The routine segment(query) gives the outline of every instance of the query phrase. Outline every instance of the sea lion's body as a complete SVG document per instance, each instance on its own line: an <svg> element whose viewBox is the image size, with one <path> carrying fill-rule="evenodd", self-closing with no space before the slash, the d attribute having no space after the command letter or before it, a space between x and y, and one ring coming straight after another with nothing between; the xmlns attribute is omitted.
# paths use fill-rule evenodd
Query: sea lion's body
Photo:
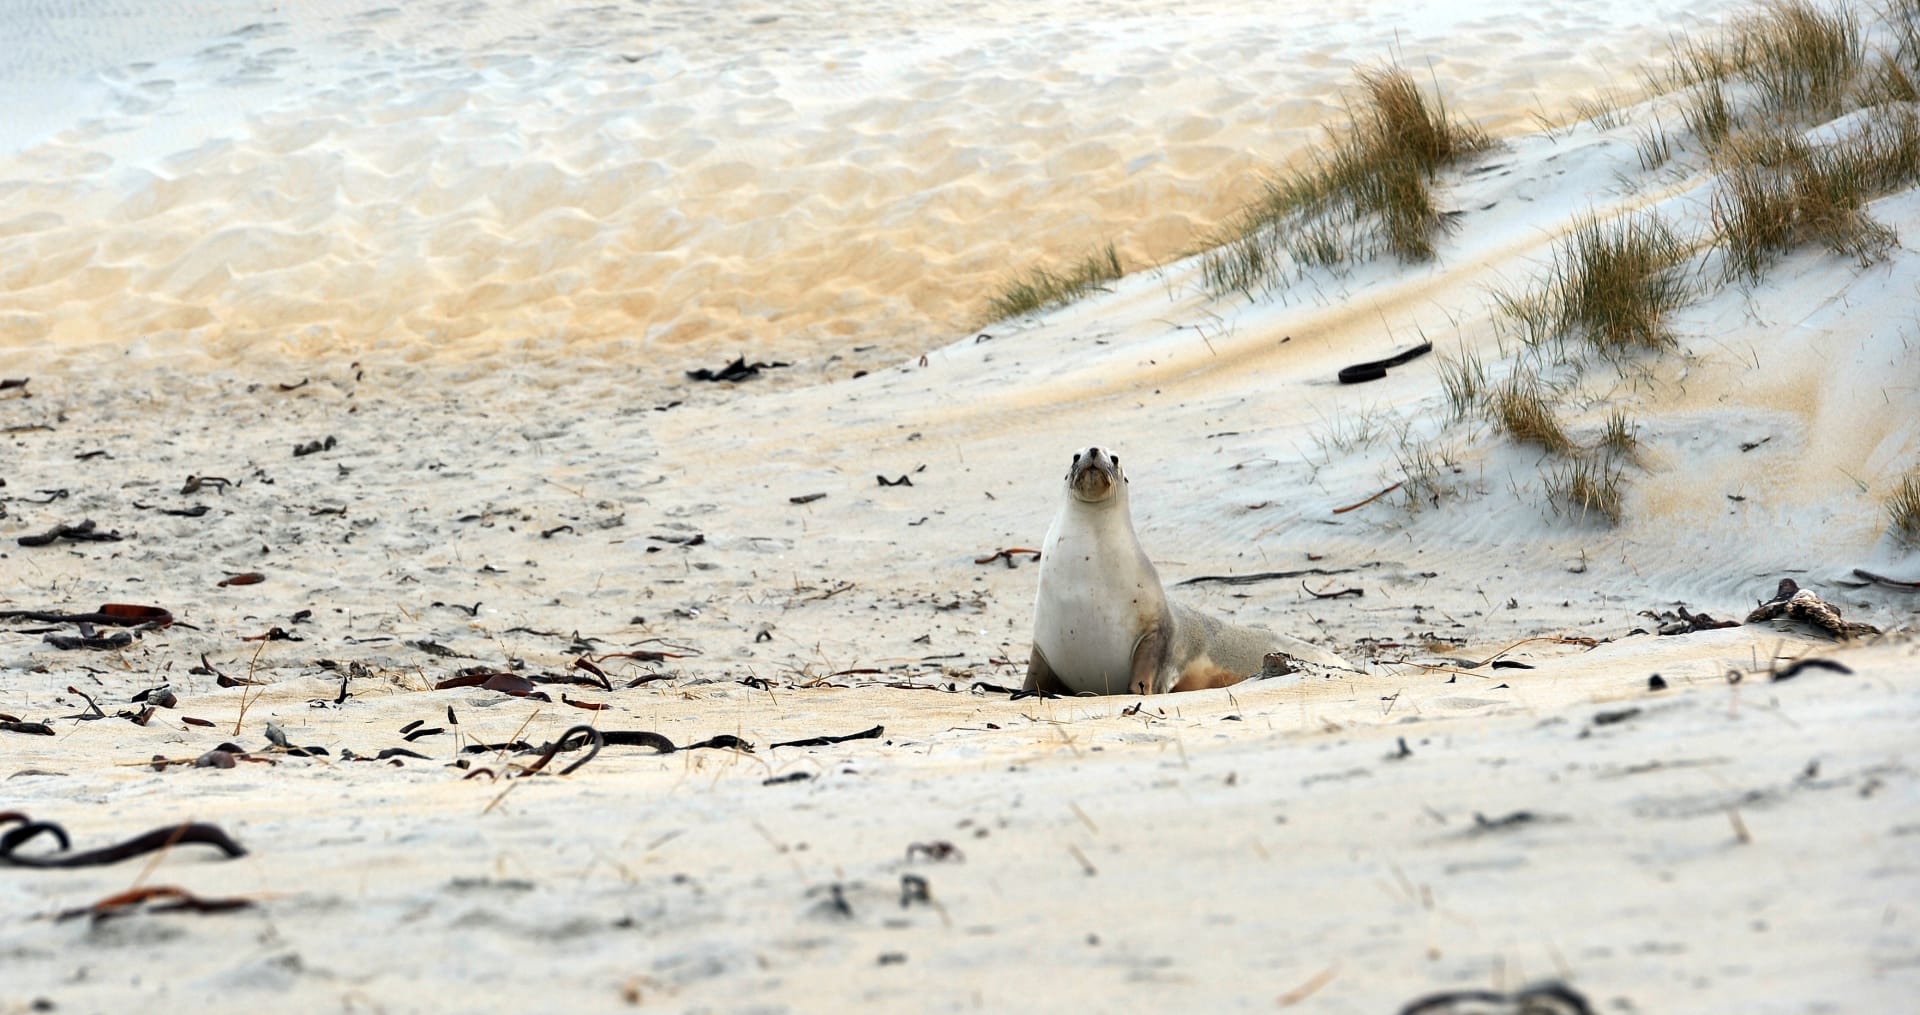
<svg viewBox="0 0 1920 1015"><path fill-rule="evenodd" d="M1126 481L1117 459L1096 446L1076 454L1066 482L1066 496L1043 543L1034 621L1034 636L1026 689L1068 694L1145 694L1228 686L1261 672L1270 652L1326 662L1328 654L1308 644L1251 628L1229 624L1168 600L1155 568L1141 548L1132 527Z"/></svg>

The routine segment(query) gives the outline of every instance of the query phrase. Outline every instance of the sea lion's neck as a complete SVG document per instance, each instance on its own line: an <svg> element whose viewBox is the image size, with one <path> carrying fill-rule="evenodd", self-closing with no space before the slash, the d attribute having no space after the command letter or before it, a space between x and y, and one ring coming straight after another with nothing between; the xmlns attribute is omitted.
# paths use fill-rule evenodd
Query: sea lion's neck
<svg viewBox="0 0 1920 1015"><path fill-rule="evenodd" d="M1079 532L1093 542L1114 548L1137 547L1137 539L1132 525L1128 503L1123 495L1096 503L1083 502L1069 494L1062 505L1053 527L1056 532Z"/></svg>

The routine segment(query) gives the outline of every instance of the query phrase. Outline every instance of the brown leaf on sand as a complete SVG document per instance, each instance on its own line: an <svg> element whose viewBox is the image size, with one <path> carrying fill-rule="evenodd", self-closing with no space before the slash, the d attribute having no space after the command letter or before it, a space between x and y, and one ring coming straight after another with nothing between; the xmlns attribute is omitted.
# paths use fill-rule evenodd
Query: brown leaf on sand
<svg viewBox="0 0 1920 1015"><path fill-rule="evenodd" d="M532 680L510 673L486 671L477 671L459 674L434 684L436 690L442 690L475 686L519 697L525 697L537 700L552 700L543 692L539 692Z"/></svg>
<svg viewBox="0 0 1920 1015"><path fill-rule="evenodd" d="M242 586L257 584L265 581L265 575L259 572L245 572L243 573L231 573L218 583L218 587Z"/></svg>

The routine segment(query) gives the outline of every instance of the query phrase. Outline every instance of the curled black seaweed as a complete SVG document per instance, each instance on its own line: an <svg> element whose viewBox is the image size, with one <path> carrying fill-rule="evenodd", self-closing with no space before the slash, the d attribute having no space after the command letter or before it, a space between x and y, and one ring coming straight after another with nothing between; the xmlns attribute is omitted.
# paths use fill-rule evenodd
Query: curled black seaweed
<svg viewBox="0 0 1920 1015"><path fill-rule="evenodd" d="M0 835L0 866L46 869L57 869L107 865L184 844L201 844L213 846L230 858L245 855L247 851L216 825L193 822L159 828L116 845L70 854L70 841L64 829L56 823L34 821L17 812L10 812L0 818L20 822L20 826ZM53 835L59 847L52 855L20 856L17 852L19 847L42 834Z"/></svg>

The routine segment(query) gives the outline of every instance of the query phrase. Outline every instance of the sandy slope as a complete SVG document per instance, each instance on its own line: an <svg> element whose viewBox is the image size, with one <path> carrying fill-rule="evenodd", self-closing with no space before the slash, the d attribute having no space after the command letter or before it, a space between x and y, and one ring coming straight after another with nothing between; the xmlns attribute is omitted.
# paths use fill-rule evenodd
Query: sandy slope
<svg viewBox="0 0 1920 1015"><path fill-rule="evenodd" d="M606 1009L627 1002L685 1010L1232 1007L1380 1012L1432 990L1563 978L1615 1012L1896 1010L1916 980L1915 594L1850 584L1852 568L1920 576L1920 553L1887 537L1877 500L1920 453L1919 258L1905 248L1867 269L1811 251L1786 260L1766 287L1709 293L1673 321L1681 348L1627 373L1592 368L1578 379L1570 422L1584 436L1622 405L1640 422L1644 456L1616 529L1555 515L1540 491L1551 462L1445 419L1431 357L1358 389L1332 383L1337 367L1430 337L1506 366L1484 287L1528 278L1579 213L1657 207L1696 227L1706 212L1695 176L1637 171L1630 127L1514 137L1447 185L1464 218L1434 264L1309 275L1262 299L1206 299L1186 262L1136 276L1076 307L935 344L898 329L865 358L834 358L798 338L763 347L800 362L732 389L661 378L662 364L580 355L599 342L577 299L552 324L571 360L507 339L538 303L495 289L503 313L447 312L482 329L421 356L411 338L321 306L326 334L189 325L116 356L86 342L129 332L74 279L121 270L100 292L224 309L238 290L219 278L192 300L129 283L168 259L236 188L285 206L319 244L358 244L417 269L423 243L489 234L504 209L469 202L354 225L351 204L253 188L259 140L323 92L286 95L181 175L199 196L140 218L93 217L84 193L7 189L34 223L8 239L14 298L0 376L33 376L27 393L2 392L0 609L158 603L184 622L118 651L58 651L29 623L0 624L0 711L53 724L53 738L0 732L0 806L66 824L82 849L189 817L221 823L252 851L235 862L183 847L157 865L0 875L0 1010L49 999L62 1011L270 1004L396 1010ZM1182 588L1203 607L1305 636L1368 662L1362 674L1150 700L1016 701L983 686L1019 683L1036 568L974 563L995 548L1039 545L1068 455L1095 441L1125 455L1140 534L1168 580L1321 567L1307 579ZM1687 607L1737 619L1788 575L1892 636L1846 649L1772 624L1660 638L1642 612ZM730 733L756 749L666 754L613 746L572 776L461 780L456 758L499 772L531 755L461 754L463 744L550 740L586 721L690 743ZM336 291L340 306L485 288L457 270L339 275L333 254L266 272L260 300ZM468 103L570 94L616 47L588 17L574 48L476 69ZM405 152L366 124L428 99L418 65L372 50L394 76L340 79L333 99L366 115L291 153ZM583 653L672 652L662 661L605 660L614 690L551 684L551 703L431 685L470 665L563 675ZM138 881L258 901L244 913L51 920ZM1397 429L1455 448L1454 488L1418 511L1393 496L1335 516L1395 479ZM1176 44L1093 10L1106 35L1028 24L995 7L944 15L1046 47ZM1620 44L1589 30L1619 18L1570 3L1548 10L1536 68ZM83 690L111 714L163 681L181 698L146 724L76 720ZM1461 54L1513 45L1491 21L1413 25ZM27 549L13 538L88 517L124 541ZM193 758L228 739L278 763L152 771L150 757ZM1009 223L1042 213L1000 204L961 233L1005 265ZM495 9L444 45L499 57L517 38ZM525 277L555 279L582 250L534 231L498 257L559 258ZM423 47L431 23L369 19L348 40ZM848 57L896 101L914 50ZM818 51L789 23L790 51L735 51L741 75ZM1871 209L1905 236L1920 235L1920 205L1904 194ZM1772 683L1770 673L1811 652L1852 666ZM819 748L771 744L878 726L882 735ZM270 754L269 721L325 759ZM879 336L890 318L858 300L835 309ZM1133 113L1117 132L1180 151ZM1345 51L1298 62L1343 82ZM926 878L931 902L902 904L903 874ZM975 99L962 90L919 112L955 116ZM890 27L878 16L834 30L871 40ZM263 689L219 688L217 670L271 681ZM403 745L427 757L346 761ZM943 862L909 846L944 842L960 851ZM1534 669L1466 667L1501 653ZM1095 222L1140 222L1124 201ZM281 39L327 40L296 20ZM279 82L322 81L331 61ZM1355 27L1337 45L1377 51ZM405 742L411 721L445 731Z"/></svg>

